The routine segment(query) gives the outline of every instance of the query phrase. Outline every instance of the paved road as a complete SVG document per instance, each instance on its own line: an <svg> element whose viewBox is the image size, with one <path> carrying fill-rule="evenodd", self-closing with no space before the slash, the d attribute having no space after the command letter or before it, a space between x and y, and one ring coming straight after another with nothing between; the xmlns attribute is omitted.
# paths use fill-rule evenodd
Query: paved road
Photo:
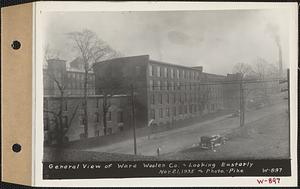
<svg viewBox="0 0 300 189"><path fill-rule="evenodd" d="M137 139L137 153L143 155L149 156L153 156L157 155L157 147L161 148L161 154L179 151L188 147L190 147L194 144L199 142L199 137L206 135L221 134L228 133L232 129L239 127L239 118L237 117L233 118L228 116L223 116L217 118L200 123L177 129L160 133L153 134L149 140L147 136L145 137L141 137ZM246 118L245 122L249 123L270 115L280 112L285 111L286 103L282 102L274 105L250 112L246 112ZM133 154L133 140L127 140L122 142L113 144L107 146L103 146L94 148L86 149L88 151L93 151L114 153Z"/></svg>

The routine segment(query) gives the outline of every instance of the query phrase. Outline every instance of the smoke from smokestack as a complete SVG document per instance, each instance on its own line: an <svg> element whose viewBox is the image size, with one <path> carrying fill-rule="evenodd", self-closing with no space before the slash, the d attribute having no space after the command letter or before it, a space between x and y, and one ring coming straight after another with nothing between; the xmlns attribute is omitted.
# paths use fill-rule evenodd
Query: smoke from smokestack
<svg viewBox="0 0 300 189"><path fill-rule="evenodd" d="M278 48L278 62L279 76L282 76L283 73L282 68L282 48L279 35L278 33L279 29L280 28L276 25L270 23L266 25L266 32L269 33Z"/></svg>

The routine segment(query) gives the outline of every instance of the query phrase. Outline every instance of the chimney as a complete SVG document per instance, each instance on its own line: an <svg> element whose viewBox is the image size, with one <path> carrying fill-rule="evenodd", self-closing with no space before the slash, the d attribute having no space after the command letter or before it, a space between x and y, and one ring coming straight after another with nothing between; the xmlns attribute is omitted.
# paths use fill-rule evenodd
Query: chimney
<svg viewBox="0 0 300 189"><path fill-rule="evenodd" d="M66 71L66 62L65 60L57 59L50 59L48 60L47 61L48 65L48 69L51 70L53 70L58 71L56 70L62 71Z"/></svg>

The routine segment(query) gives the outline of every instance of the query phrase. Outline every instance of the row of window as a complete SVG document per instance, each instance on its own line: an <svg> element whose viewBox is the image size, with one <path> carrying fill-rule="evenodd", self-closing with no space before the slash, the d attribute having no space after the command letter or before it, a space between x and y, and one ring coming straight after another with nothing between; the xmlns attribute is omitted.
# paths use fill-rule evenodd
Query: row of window
<svg viewBox="0 0 300 189"><path fill-rule="evenodd" d="M98 99L97 98L95 103L94 103L96 108L102 108L102 100ZM63 103L63 111L68 111L68 103L69 102L65 101ZM44 109L48 109L49 108L48 105L49 107L49 102L48 100L44 100L44 105L43 103ZM81 108L83 108L85 104L85 101L82 100L81 103ZM111 106L111 101L109 100L107 100L107 106Z"/></svg>
<svg viewBox="0 0 300 189"><path fill-rule="evenodd" d="M163 77L166 78L178 78L176 79L183 78L193 80L200 80L201 75L202 74L196 71L186 70L185 69L171 68L155 65L149 65L148 69L149 73L149 76Z"/></svg>
<svg viewBox="0 0 300 189"><path fill-rule="evenodd" d="M220 87L222 86L218 85L213 85L215 86L209 85L205 85L198 83L192 83L176 82L172 82L156 80L149 80L149 89L154 91L155 90L171 90L169 91L176 90L206 90L206 89L212 92L214 92L217 90L221 90Z"/></svg>
<svg viewBox="0 0 300 189"><path fill-rule="evenodd" d="M122 123L124 122L123 117L123 113L122 111L118 111L117 114L117 121L118 123ZM100 122L100 114L99 112L95 112L95 122L98 123ZM108 111L106 117L107 121L112 121L112 112L110 111Z"/></svg>
<svg viewBox="0 0 300 189"><path fill-rule="evenodd" d="M73 81L71 82L67 82L67 87L68 89L72 88L70 89L75 88L79 88L83 90L84 88L84 83L83 81L79 82L77 81ZM88 88L90 88L95 89L94 84L89 84L88 82L87 87Z"/></svg>
<svg viewBox="0 0 300 189"><path fill-rule="evenodd" d="M83 73L69 72L67 74L68 79L74 79L83 81L85 78L85 74ZM95 76L90 74L88 76L88 80L94 80L95 78Z"/></svg>
<svg viewBox="0 0 300 189"><path fill-rule="evenodd" d="M186 94L151 94L150 97L150 104L163 104L164 102L167 104L171 103L175 103L179 102L182 103L186 102L195 103L197 102L200 103L202 99L203 100L207 100L209 99L205 99L205 96L193 94L188 94L184 93Z"/></svg>
<svg viewBox="0 0 300 189"><path fill-rule="evenodd" d="M118 123L122 123L124 122L123 117L124 119L123 113L122 111L118 111L117 114L117 121ZM68 116L63 116L62 119L62 123L64 128L68 128L69 126L68 119L69 121ZM49 128L50 122L49 117L45 117L44 120L44 129L45 131L49 130ZM85 124L85 120L83 115L79 115L79 123L80 125L84 125ZM100 114L99 112L95 112L95 123L99 123L100 121ZM107 121L112 121L112 112L110 111L108 111L106 117L107 117Z"/></svg>
<svg viewBox="0 0 300 189"><path fill-rule="evenodd" d="M151 119L155 119L159 118L170 117L171 115L174 117L178 115L181 115L191 113L195 113L198 111L202 110L202 109L201 105L182 105L182 106L175 107L177 106L171 107L155 109L151 109L150 111L150 115ZM158 117L155 116L159 115L158 116Z"/></svg>
<svg viewBox="0 0 300 189"><path fill-rule="evenodd" d="M178 115L188 114L195 113L203 111L204 107L203 107L200 105L190 104L192 105L184 105L171 107L155 109L151 109L150 112L150 118L156 120L154 119L161 118L168 118L172 116L175 117ZM218 105L216 104L207 104L206 107L207 110L212 111L216 111L218 107Z"/></svg>

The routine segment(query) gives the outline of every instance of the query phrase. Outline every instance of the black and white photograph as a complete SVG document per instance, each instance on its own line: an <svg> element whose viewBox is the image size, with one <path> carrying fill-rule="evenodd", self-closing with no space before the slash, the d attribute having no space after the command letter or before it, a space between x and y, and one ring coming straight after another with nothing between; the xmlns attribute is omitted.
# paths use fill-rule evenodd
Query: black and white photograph
<svg viewBox="0 0 300 189"><path fill-rule="evenodd" d="M268 165L268 161L280 162L291 159L290 128L290 81L289 77L291 57L290 40L290 28L291 18L290 9L262 9L255 9L124 11L63 11L43 13L42 41L43 67L43 169L44 179L102 178L202 176L255 176L272 174L269 169L259 173L252 173L250 167ZM102 166L115 166L121 170L87 173L85 169L94 170ZM284 163L289 169L284 171L278 166L270 165L278 175L290 176L290 163ZM146 173L152 167L161 169L156 172ZM54 170L64 171L63 175L54 174ZM76 169L83 169L82 174L77 172ZM256 165L252 161L261 161ZM110 161L117 165L108 165ZM125 172L131 168L136 170Z"/></svg>

